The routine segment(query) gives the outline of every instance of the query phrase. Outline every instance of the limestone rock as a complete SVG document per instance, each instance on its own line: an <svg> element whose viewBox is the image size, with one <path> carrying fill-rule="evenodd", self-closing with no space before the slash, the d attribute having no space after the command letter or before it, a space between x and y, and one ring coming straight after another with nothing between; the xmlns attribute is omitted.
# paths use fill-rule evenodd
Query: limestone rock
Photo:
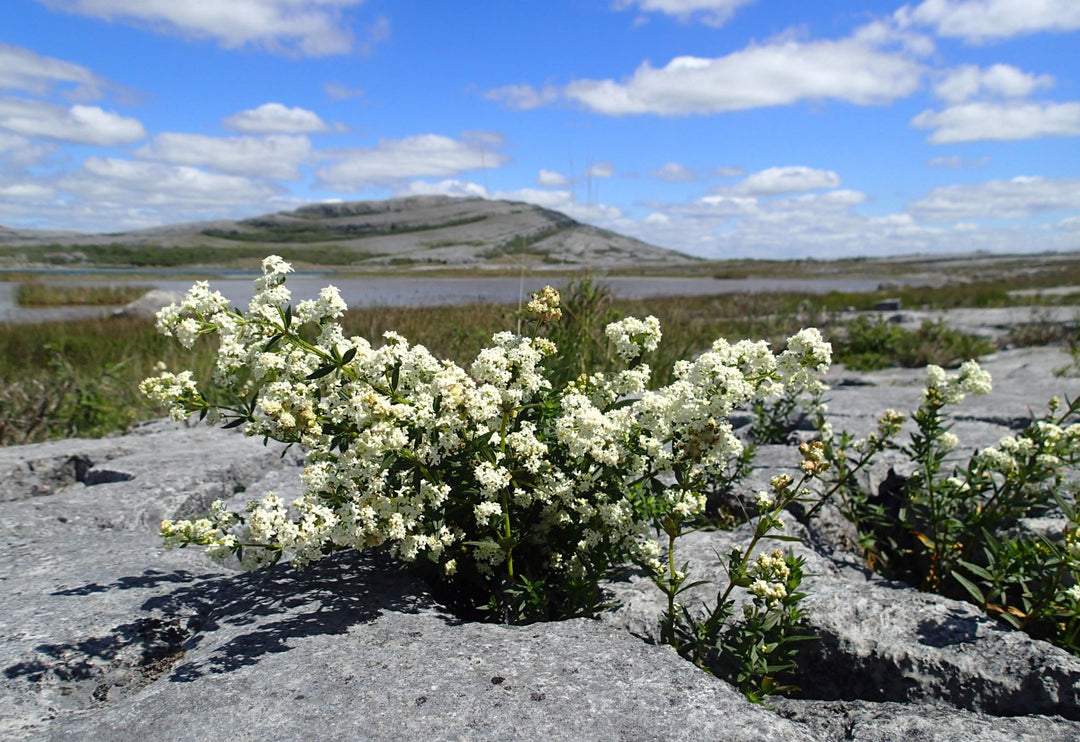
<svg viewBox="0 0 1080 742"><path fill-rule="evenodd" d="M235 738L620 739L873 740L1080 739L1080 660L1043 642L1004 629L972 607L868 575L842 546L842 528L829 536L816 520L809 531L791 516L785 530L808 540L792 546L805 557L810 628L819 638L803 646L799 696L755 707L723 681L704 673L653 640L663 597L640 573L606 585L622 605L600 618L516 627L463 622L444 611L424 587L375 556L342 553L298 573L285 565L248 575L210 564L197 549L163 551L156 532L159 519L194 516L216 498L256 499L272 488L288 500L299 492L299 453L228 431L158 421L121 436L94 441L74 440L0 449L0 684L0 739L118 740ZM1038 407L1052 394L1075 396L1080 382L1047 374L1063 355L1016 351L989 359L998 389L992 397L965 402L961 444L988 445L1015 430L1030 405ZM859 377L876 385L834 384L832 403L837 425L869 428L884 406L910 410L919 394L918 373L889 371ZM746 527L732 531L701 531L680 541L678 561L689 560L693 577L715 580L688 597L707 604L724 578L720 555L750 538ZM773 473L791 470L799 460L793 447L766 447L747 486L762 487Z"/></svg>

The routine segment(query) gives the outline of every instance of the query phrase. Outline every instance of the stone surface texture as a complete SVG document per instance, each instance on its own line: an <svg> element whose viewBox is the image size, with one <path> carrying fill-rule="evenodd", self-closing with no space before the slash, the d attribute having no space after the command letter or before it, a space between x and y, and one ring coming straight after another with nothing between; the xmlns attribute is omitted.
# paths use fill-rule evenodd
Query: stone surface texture
<svg viewBox="0 0 1080 742"><path fill-rule="evenodd" d="M516 627L463 622L444 610L423 586L377 556L343 553L298 573L284 564L249 575L208 563L198 549L163 550L156 532L160 519L197 515L217 497L243 501L273 490L288 498L299 492L300 453L227 431L160 421L140 426L123 436L0 448L0 739L109 740L295 739L648 740L1080 740L1080 658L1008 630L967 605L871 576L843 546L843 525L827 518L787 521L786 530L808 541L794 547L807 561L804 586L814 635L803 652L799 696L754 706L728 685L653 641L662 598L648 579L636 574L607 585L621 605L598 618ZM1069 361L1059 349L1001 351L984 364L995 376L995 392L959 406L954 431L968 450L993 443L1016 429L1051 396L1080 395L1080 380L1051 373ZM836 428L864 434L886 406L909 411L918 403L920 373L901 369L858 375L838 369L831 373L830 414ZM724 580L717 555L750 538L746 526L732 531L699 531L680 541L679 554L697 579ZM760 451L748 488L798 464L791 446L769 446ZM715 585L705 585L691 597L704 604L715 598Z"/></svg>

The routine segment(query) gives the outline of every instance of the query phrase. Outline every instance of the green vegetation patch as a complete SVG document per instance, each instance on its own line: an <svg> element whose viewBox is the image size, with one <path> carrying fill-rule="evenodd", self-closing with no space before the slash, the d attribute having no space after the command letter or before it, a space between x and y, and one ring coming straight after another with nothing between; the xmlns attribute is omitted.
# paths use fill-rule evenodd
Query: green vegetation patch
<svg viewBox="0 0 1080 742"><path fill-rule="evenodd" d="M18 285L15 294L16 303L21 307L96 306L109 306L126 304L139 298L149 290L149 286L130 284L126 285L106 286L80 285L75 286L40 282L29 282Z"/></svg>

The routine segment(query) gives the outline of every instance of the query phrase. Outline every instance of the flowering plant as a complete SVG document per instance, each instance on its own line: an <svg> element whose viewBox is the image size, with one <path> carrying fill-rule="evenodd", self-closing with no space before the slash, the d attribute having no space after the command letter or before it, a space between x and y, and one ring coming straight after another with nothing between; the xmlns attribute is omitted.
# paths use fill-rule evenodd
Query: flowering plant
<svg viewBox="0 0 1080 742"><path fill-rule="evenodd" d="M650 371L640 355L658 344L662 333L656 318L630 318L610 324L606 331L625 367L614 372L585 374L562 386L551 383L570 360L542 332L560 316L558 292L547 288L529 302L535 335L499 332L466 370L391 332L379 348L361 337L346 337L336 320L347 308L333 286L293 307L285 281L291 266L274 256L267 258L246 313L233 309L203 281L194 285L182 303L163 309L157 327L188 347L201 335L219 335L214 379L222 390L218 399L198 388L189 372L163 372L142 382L143 392L168 405L174 419L196 414L248 433L305 447L304 495L289 505L272 493L237 514L216 503L208 517L161 524L167 545L202 544L213 559L235 554L246 569L274 562L288 552L299 567L337 548L380 548L425 573L444 599L463 612L485 611L494 621L523 622L588 614L600 604L599 580L631 561L662 573L651 525L690 520L704 509L703 483L743 449L726 418L736 408L783 392L787 387L813 385L828 365L831 351L816 329L802 330L778 356L763 342L717 340L705 354L676 364L674 382L649 390Z"/></svg>
<svg viewBox="0 0 1080 742"><path fill-rule="evenodd" d="M967 394L980 395L991 391L991 376L971 360L952 375L937 366L928 366L921 404L911 417L914 424L909 443L898 447L914 466L908 475L887 480L877 494L857 487L854 474L863 469L900 434L903 416L889 409L881 419L876 430L860 441L821 425L823 448L833 476L832 492L841 492L840 510L857 526L869 567L890 577L906 580L921 589L970 600L1010 625L1080 655L1080 516L1075 507L1075 481L1070 482L1066 472L1080 464L1080 399L1064 403L1052 398L1047 415L1032 420L1019 434L1002 438L996 446L978 449L962 467L953 458L960 442L951 431L946 409L963 401ZM1030 515L1053 512L1056 507L1065 525L1058 534L1046 535L1024 531L1019 522Z"/></svg>

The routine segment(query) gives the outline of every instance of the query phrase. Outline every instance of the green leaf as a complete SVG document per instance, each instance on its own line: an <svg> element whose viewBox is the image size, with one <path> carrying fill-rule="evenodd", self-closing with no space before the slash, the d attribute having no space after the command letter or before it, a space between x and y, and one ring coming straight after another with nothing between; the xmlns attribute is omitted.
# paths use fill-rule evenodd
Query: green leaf
<svg viewBox="0 0 1080 742"><path fill-rule="evenodd" d="M306 376L306 380L312 380L324 377L336 369L336 365L328 364L320 367L310 374Z"/></svg>
<svg viewBox="0 0 1080 742"><path fill-rule="evenodd" d="M341 360L341 365L348 364L356 355L357 351L358 350L354 347L347 350L343 356Z"/></svg>
<svg viewBox="0 0 1080 742"><path fill-rule="evenodd" d="M954 569L951 573L954 578L963 586L979 605L985 606L987 601L982 590L976 585Z"/></svg>
<svg viewBox="0 0 1080 742"><path fill-rule="evenodd" d="M278 333L273 336L266 344L264 347L264 352L268 352L274 348L281 340L284 336L284 333Z"/></svg>
<svg viewBox="0 0 1080 742"><path fill-rule="evenodd" d="M247 418L239 417L222 426L222 429L229 429L238 427L248 421Z"/></svg>
<svg viewBox="0 0 1080 742"><path fill-rule="evenodd" d="M995 577L983 567L966 561L960 560L958 564L976 576L984 579L991 583L995 581ZM956 575L955 570L952 574Z"/></svg>

